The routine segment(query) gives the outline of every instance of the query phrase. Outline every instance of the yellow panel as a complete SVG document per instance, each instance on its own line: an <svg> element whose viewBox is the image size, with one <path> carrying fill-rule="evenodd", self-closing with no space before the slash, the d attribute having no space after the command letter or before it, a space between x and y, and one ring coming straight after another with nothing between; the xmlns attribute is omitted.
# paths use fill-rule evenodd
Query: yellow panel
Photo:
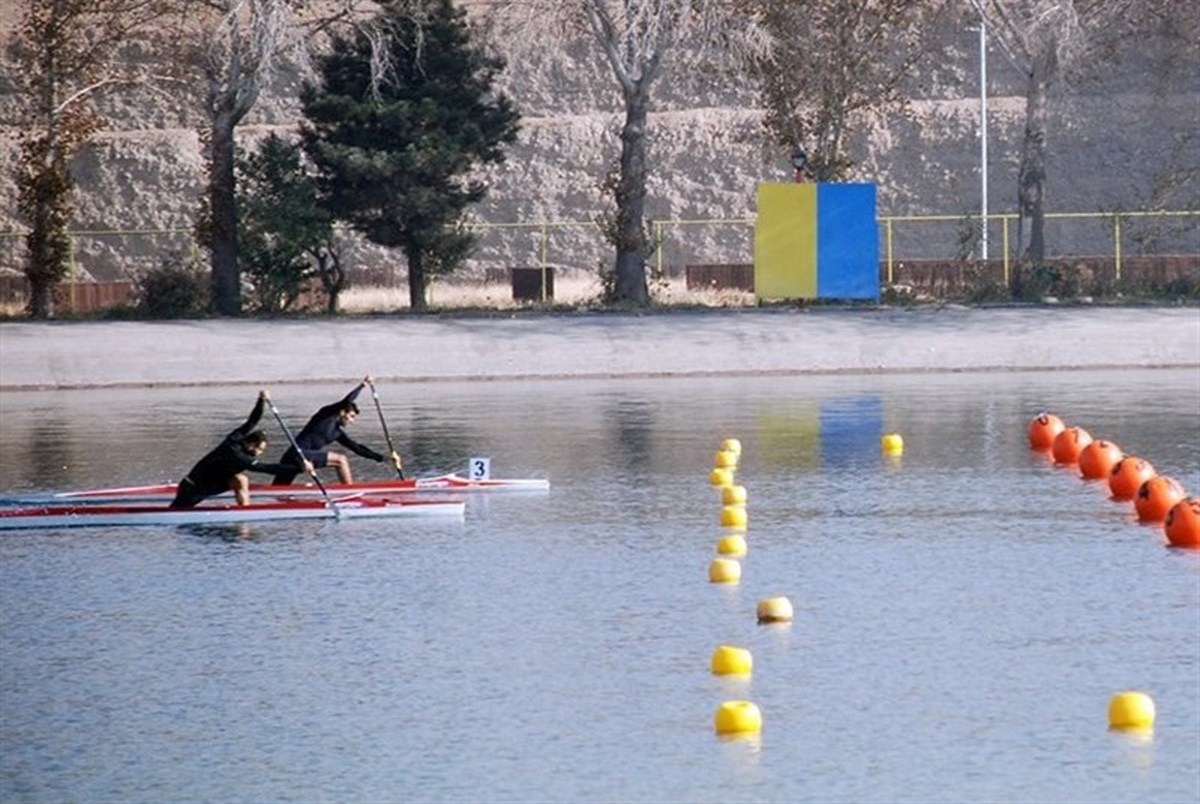
<svg viewBox="0 0 1200 804"><path fill-rule="evenodd" d="M817 293L817 258L816 227L817 185L812 183L763 183L758 186L758 212L755 231L755 293L761 299L802 298L815 298Z"/></svg>

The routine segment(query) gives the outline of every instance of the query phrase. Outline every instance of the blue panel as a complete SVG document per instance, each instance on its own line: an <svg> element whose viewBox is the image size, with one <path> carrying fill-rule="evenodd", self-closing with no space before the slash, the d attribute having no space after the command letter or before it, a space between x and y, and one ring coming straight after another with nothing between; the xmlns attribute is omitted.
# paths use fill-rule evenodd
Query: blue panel
<svg viewBox="0 0 1200 804"><path fill-rule="evenodd" d="M876 186L872 184L829 184L821 183L817 192L817 297L824 299L866 299L879 301L879 284L878 228L876 218Z"/></svg>

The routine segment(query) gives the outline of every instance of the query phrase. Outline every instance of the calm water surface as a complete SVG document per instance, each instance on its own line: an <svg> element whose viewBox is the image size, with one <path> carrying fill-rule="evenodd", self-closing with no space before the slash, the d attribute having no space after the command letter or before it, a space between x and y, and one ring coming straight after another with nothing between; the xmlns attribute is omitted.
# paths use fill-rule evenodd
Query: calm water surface
<svg viewBox="0 0 1200 804"><path fill-rule="evenodd" d="M1200 797L1200 553L1166 549L1160 528L1136 524L1131 508L1025 448L1026 422L1048 408L1200 491L1200 376L1195 370L895 377L448 384L380 387L390 428L412 472L458 470L472 454L491 456L495 476L550 478L550 493L470 498L465 521L279 523L217 528L124 528L18 532L0 537L0 801L946 801L1196 802ZM0 394L0 493L175 480L251 407L254 388ZM709 585L706 572L719 536L717 495L706 480L723 438L739 437L750 522L740 585ZM1149 692L1159 708L1155 732L1141 737L1107 730L1108 699L1126 688ZM727 698L753 699L765 715L760 738L726 740L712 734L712 712ZM345 387L273 388L274 399L294 426ZM752 649L756 673L741 681L711 676L708 659L722 642ZM798 610L792 625L758 627L754 605L772 595L788 595ZM378 448L384 441L368 397L355 435ZM906 438L903 458L882 457L878 437L893 430ZM360 477L384 476L381 466L355 459Z"/></svg>

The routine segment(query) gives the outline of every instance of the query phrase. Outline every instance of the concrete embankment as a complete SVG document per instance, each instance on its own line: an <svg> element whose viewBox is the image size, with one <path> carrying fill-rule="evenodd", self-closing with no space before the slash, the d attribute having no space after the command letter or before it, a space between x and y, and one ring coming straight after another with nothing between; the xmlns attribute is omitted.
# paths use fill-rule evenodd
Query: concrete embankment
<svg viewBox="0 0 1200 804"><path fill-rule="evenodd" d="M409 381L696 376L704 375L1038 370L1200 366L1200 308L1066 308L1041 306L1020 308L862 309L771 309L655 312L641 315L605 313L519 314L508 316L387 316L343 319L0 323L0 390L247 384L341 381L370 373L381 379Z"/></svg>

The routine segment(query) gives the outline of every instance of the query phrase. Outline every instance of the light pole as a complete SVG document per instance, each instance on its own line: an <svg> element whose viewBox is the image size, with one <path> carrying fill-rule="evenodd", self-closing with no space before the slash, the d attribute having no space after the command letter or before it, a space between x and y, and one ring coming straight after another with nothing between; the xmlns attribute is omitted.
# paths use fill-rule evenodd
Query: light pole
<svg viewBox="0 0 1200 804"><path fill-rule="evenodd" d="M796 147L791 156L791 163L795 170L795 179L796 183L804 183L804 170L807 160L807 156L804 150L800 147Z"/></svg>
<svg viewBox="0 0 1200 804"><path fill-rule="evenodd" d="M980 73L980 124L981 160L981 235L980 244L982 261L988 260L988 149L987 126L987 96L986 19L981 15L979 30Z"/></svg>

